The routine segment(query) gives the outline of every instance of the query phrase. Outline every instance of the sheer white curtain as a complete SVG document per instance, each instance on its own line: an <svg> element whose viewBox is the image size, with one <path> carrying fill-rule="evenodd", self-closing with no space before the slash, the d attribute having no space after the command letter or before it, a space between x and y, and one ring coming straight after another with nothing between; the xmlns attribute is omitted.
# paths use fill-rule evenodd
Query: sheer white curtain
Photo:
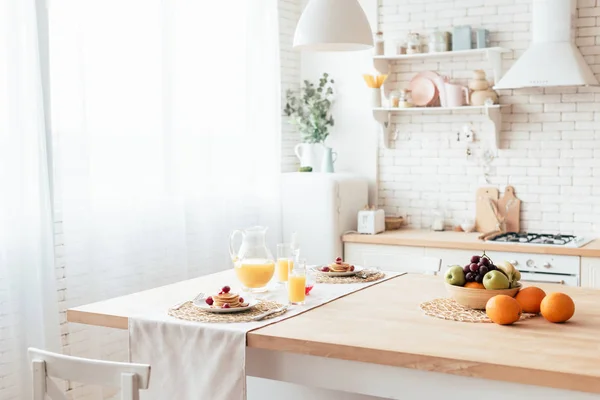
<svg viewBox="0 0 600 400"><path fill-rule="evenodd" d="M244 1L152 0L53 0L50 7L52 111L56 148L57 199L64 224L67 291L68 306L116 296L232 267L226 250L231 229L259 224L271 227L269 235L272 244L279 239L278 177L280 170L280 105L277 0ZM82 333L71 346L73 353L82 354L99 343L104 357L115 350L110 336L93 341L89 333Z"/></svg>
<svg viewBox="0 0 600 400"><path fill-rule="evenodd" d="M39 35L37 24L36 5L35 0L0 0L0 376L0 399L29 399L29 368L26 357L26 350L29 345L59 351L59 340L58 313L53 251L52 212L46 142L46 117L44 111Z"/></svg>

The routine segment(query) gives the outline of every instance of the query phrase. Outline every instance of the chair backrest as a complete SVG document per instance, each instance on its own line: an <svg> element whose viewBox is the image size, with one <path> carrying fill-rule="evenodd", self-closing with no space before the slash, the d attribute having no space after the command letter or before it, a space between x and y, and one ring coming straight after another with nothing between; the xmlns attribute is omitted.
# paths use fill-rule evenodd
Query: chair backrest
<svg viewBox="0 0 600 400"><path fill-rule="evenodd" d="M51 378L55 378L88 384L116 387L121 389L122 400L139 400L139 389L148 389L150 374L150 365L106 361L87 359L59 354L33 348L29 348L28 352L33 370L33 400L44 400L47 393L51 400L67 400L62 392Z"/></svg>
<svg viewBox="0 0 600 400"><path fill-rule="evenodd" d="M438 258L405 254L389 254L378 252L365 252L363 255L363 266L367 268L376 268L396 272L420 273L436 275L440 272L442 260Z"/></svg>

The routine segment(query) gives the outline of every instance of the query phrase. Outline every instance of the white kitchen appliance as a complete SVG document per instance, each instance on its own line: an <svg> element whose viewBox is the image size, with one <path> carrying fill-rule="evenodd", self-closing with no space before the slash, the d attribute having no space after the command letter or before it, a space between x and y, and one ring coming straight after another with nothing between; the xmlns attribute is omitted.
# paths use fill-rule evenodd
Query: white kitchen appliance
<svg viewBox="0 0 600 400"><path fill-rule="evenodd" d="M284 236L284 241L289 242L292 233L296 232L301 257L306 259L309 264L320 264L331 263L335 258L343 256L343 248L341 238L346 231L357 231L357 214L368 202L368 179L356 175L341 173L282 173L281 187L282 205L282 225Z"/></svg>
<svg viewBox="0 0 600 400"><path fill-rule="evenodd" d="M578 86L599 85L592 70L586 62L575 43L575 27L574 23L577 19L576 0L532 0L532 41L529 47L525 52L496 84L493 89L513 89L529 87Z"/></svg>
<svg viewBox="0 0 600 400"><path fill-rule="evenodd" d="M385 231L385 212L381 209L373 210L375 209L368 209L366 210L362 210L358 212L358 225L357 229L358 233L363 234L376 234Z"/></svg>
<svg viewBox="0 0 600 400"><path fill-rule="evenodd" d="M516 267L521 273L521 281L532 284L539 283L553 283L568 286L580 286L580 260L578 256L571 256L547 254L506 252L486 251L492 260L504 260L508 261Z"/></svg>
<svg viewBox="0 0 600 400"><path fill-rule="evenodd" d="M501 252L487 252L493 259L503 259L509 261L519 269L522 275L522 281L533 283L555 283L570 286L580 286L580 261L578 256L571 256L530 253L502 253ZM488 241L527 246L549 246L579 248L592 241L592 237L556 234L522 233L507 232Z"/></svg>
<svg viewBox="0 0 600 400"><path fill-rule="evenodd" d="M574 235L558 234L522 233L509 232L496 236L486 240L487 241L501 242L514 244L531 245L557 246L564 247L578 248L583 246L595 239L593 237L577 236Z"/></svg>

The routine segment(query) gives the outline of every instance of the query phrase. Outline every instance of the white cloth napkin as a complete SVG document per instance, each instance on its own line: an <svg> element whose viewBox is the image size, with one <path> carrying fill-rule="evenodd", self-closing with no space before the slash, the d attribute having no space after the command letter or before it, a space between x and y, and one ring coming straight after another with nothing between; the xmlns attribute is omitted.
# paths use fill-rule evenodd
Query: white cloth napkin
<svg viewBox="0 0 600 400"><path fill-rule="evenodd" d="M167 399L188 400L246 400L245 360L246 333L256 329L293 316L384 280L374 282L351 284L317 284L306 300L306 304L301 306L293 306L283 315L276 318L256 322L236 323L205 323L185 321L168 316L167 312L172 303L148 315L143 315L129 319L130 358L132 362L151 364L151 376L149 389L140 393L143 400L163 400ZM268 293L262 297L286 303L288 294L282 288ZM401 274L386 272L385 280ZM230 282L236 281L232 272Z"/></svg>

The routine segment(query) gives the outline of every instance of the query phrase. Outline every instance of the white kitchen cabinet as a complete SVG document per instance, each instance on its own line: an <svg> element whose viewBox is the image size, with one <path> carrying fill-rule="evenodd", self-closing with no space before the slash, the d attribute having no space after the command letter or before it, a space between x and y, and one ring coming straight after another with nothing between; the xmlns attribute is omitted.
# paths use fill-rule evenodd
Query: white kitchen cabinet
<svg viewBox="0 0 600 400"><path fill-rule="evenodd" d="M433 257L438 257L442 259L442 271L444 271L448 266L457 265L463 266L469 263L472 256L477 253L472 250L453 249L431 248L425 248L425 255Z"/></svg>
<svg viewBox="0 0 600 400"><path fill-rule="evenodd" d="M512 263L522 271L523 276L522 281L534 284L538 282L543 282L585 287L600 288L600 258L582 258L575 256L552 255L488 251L486 253L496 262L506 260ZM455 265L465 266L473 255L481 255L477 250L448 249L431 247L422 247L391 245L363 244L359 243L345 243L344 249L346 261L358 265L365 265L365 253L377 253L389 256L389 265L400 264L401 257L409 256L434 257L442 260L440 273L444 273L448 266ZM383 268L393 270L395 268Z"/></svg>
<svg viewBox="0 0 600 400"><path fill-rule="evenodd" d="M359 265L365 265L365 254L373 253L377 253L389 255L391 259L395 256L404 256L408 255L424 257L425 255L425 249L422 247L413 247L405 246L385 245L363 244L355 243L344 243L344 260L349 263Z"/></svg>
<svg viewBox="0 0 600 400"><path fill-rule="evenodd" d="M463 265L467 263L472 255L472 251L463 250L417 247L413 246L381 245L353 243L345 243L344 250L344 258L346 262L359 265L365 265L365 254L374 253L384 254L389 256L393 263L394 255L399 259L407 256L440 258L442 260L441 267L442 274L449 265Z"/></svg>
<svg viewBox="0 0 600 400"><path fill-rule="evenodd" d="M441 267L441 272L444 272L447 267L453 265L459 265L463 266L468 263L470 259L475 253L471 250L448 249L424 247L389 245L361 244L359 243L345 243L344 249L345 253L345 261L352 264L365 265L365 254L378 252L379 253L388 255L392 259L396 256L414 256L439 258L442 260Z"/></svg>
<svg viewBox="0 0 600 400"><path fill-rule="evenodd" d="M595 288L600 289L600 258L585 257L581 257L581 265L580 276L581 286L584 287Z"/></svg>
<svg viewBox="0 0 600 400"><path fill-rule="evenodd" d="M425 256L425 248L423 247L408 246L388 245L354 243L345 243L345 261L350 262L352 261L360 265L360 260L355 257L361 257L362 253L381 252L392 255L394 254L409 255L416 255Z"/></svg>

